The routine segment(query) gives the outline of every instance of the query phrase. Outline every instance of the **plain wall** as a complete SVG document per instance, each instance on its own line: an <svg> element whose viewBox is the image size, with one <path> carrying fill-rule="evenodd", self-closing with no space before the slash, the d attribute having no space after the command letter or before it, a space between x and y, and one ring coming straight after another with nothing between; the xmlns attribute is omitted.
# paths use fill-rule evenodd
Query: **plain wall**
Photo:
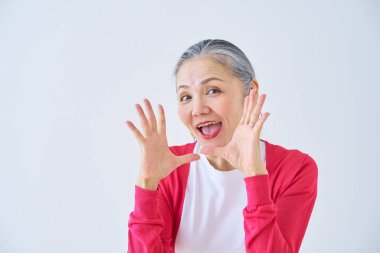
<svg viewBox="0 0 380 253"><path fill-rule="evenodd" d="M174 79L172 73L176 60L186 48L202 39L215 38L228 40L240 47L253 63L260 86L259 91L268 94L263 111L271 112L260 137L283 147L298 149L311 155L319 166L319 189L316 204L301 249L304 253L337 252L353 253L380 252L380 197L380 153L378 148L380 124L379 102L380 44L380 5L378 1L242 1L123 1L119 0L34 1L0 0L0 253L30 252L42 253L79 252L126 252L129 214L133 207L134 187L141 150L124 122L128 119L140 125L133 105L146 97L155 105L162 102L166 111L169 145L177 145L191 142L192 138L178 119Z"/></svg>

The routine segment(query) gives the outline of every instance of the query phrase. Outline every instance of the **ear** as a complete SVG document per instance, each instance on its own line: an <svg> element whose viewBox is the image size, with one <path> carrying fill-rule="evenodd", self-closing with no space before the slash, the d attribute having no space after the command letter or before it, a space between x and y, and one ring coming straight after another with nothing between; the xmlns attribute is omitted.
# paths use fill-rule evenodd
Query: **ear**
<svg viewBox="0 0 380 253"><path fill-rule="evenodd" d="M256 79L252 79L251 84L251 89L256 89L258 92L259 88L259 84L257 80Z"/></svg>

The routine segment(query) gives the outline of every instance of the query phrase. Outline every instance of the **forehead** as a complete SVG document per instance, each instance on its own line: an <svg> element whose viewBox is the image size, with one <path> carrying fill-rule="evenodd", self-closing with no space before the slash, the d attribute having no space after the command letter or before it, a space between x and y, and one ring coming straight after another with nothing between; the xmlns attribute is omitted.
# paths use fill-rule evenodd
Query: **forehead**
<svg viewBox="0 0 380 253"><path fill-rule="evenodd" d="M216 77L225 81L229 81L234 78L231 71L228 67L221 64L217 62L210 57L202 56L203 57L198 57L185 61L180 68L177 74L176 79L176 83L177 87L180 85L186 85L190 86L194 85L198 85L206 78L212 77Z"/></svg>

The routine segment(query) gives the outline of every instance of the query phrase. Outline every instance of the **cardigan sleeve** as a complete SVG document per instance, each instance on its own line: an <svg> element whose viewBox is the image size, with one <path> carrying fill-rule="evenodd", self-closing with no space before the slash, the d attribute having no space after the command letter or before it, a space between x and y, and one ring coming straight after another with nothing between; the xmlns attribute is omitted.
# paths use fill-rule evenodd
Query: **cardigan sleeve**
<svg viewBox="0 0 380 253"><path fill-rule="evenodd" d="M134 211L131 212L128 224L129 229L128 234L128 253L162 253L173 252L171 247L172 241L172 223L173 223L171 210L167 202L160 193L159 189L155 191L143 189L138 186L135 186L135 206Z"/></svg>
<svg viewBox="0 0 380 253"><path fill-rule="evenodd" d="M268 253L298 253L313 209L317 194L317 185L318 171L316 163L311 157L307 155L301 167L289 185L287 185L274 202L271 198L269 182L269 175L260 175L245 178L247 194L247 206L243 209L244 223L246 252L253 253L253 252Z"/></svg>

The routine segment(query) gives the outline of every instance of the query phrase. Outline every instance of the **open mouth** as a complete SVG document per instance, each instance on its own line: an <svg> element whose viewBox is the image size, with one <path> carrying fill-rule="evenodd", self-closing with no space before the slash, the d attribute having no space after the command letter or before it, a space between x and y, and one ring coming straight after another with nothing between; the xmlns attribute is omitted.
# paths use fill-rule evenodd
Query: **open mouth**
<svg viewBox="0 0 380 253"><path fill-rule="evenodd" d="M212 122L205 122L201 124L198 125L197 128L201 134L204 139L211 139L215 137L219 134L220 131L222 126L222 122L210 121Z"/></svg>

